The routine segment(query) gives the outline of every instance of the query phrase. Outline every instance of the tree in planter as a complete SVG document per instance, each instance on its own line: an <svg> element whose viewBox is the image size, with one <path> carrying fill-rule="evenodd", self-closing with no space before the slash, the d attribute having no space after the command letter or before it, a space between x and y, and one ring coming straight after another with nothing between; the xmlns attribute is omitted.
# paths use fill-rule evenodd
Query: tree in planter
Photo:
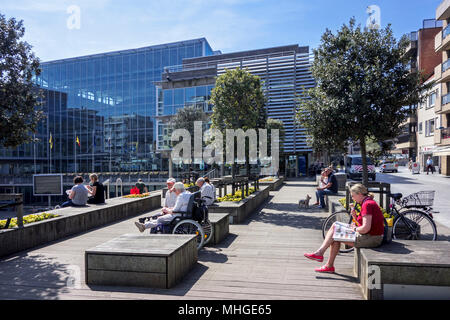
<svg viewBox="0 0 450 320"><path fill-rule="evenodd" d="M38 89L32 84L33 76L37 76L40 74L39 61L31 50L31 46L27 43L21 40L25 32L23 25L23 21L17 21L13 18L7 20L4 15L0 14L0 145L6 147L16 147L24 143L31 142L34 133L40 120L43 119L43 112L35 108L40 104L39 99L42 97Z"/></svg>
<svg viewBox="0 0 450 320"><path fill-rule="evenodd" d="M195 126L194 125L195 121L202 121L204 126L208 120L208 117L203 110L204 109L194 106L189 106L187 107L178 109L176 114L171 118L170 123L170 127L175 130L178 129L186 129L189 133L191 137L191 151L194 147L194 142L195 134L194 130ZM189 164L189 179L190 179L192 168L192 160Z"/></svg>
<svg viewBox="0 0 450 320"><path fill-rule="evenodd" d="M211 118L213 128L219 130L223 135L226 142L226 129L241 129L244 131L251 129L265 128L267 119L267 114L265 106L265 98L260 77L251 74L245 69L237 68L233 70L228 70L217 78L215 86L211 93L211 102L214 106ZM248 144L246 141L246 156L247 174L249 174L249 165ZM235 165L233 160L232 176L235 177Z"/></svg>
<svg viewBox="0 0 450 320"><path fill-rule="evenodd" d="M380 30L361 30L360 26L355 27L355 20L351 19L349 25L345 25L334 35L329 29L323 34L319 48L313 52L315 56L312 66L312 73L317 83L316 87L307 91L308 99L300 103L300 107L297 116L299 122L307 131L317 145L343 147L349 139L360 142L363 167L363 183L367 185L368 181L366 140L385 141L397 136L400 132L400 125L407 117L408 112L403 106L418 104L421 100L420 93L430 88L432 84L424 85L421 73L410 73L407 66L411 56L404 54L409 41L404 37L397 43L390 26Z"/></svg>

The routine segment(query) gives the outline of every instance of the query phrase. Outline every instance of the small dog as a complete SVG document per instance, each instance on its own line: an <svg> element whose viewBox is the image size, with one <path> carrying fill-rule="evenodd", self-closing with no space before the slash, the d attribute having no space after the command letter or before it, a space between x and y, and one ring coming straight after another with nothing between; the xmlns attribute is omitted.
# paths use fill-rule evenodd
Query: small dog
<svg viewBox="0 0 450 320"><path fill-rule="evenodd" d="M298 208L303 208L308 209L309 207L309 202L311 198L310 194L305 197L307 198L303 200L299 200L298 206L300 207Z"/></svg>

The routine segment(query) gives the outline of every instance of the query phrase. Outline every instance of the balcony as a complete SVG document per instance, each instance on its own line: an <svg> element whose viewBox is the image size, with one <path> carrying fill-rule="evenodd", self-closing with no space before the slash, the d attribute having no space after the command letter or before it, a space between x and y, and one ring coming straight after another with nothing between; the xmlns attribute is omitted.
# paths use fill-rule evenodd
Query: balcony
<svg viewBox="0 0 450 320"><path fill-rule="evenodd" d="M449 18L450 18L450 0L443 0L436 10L436 20L445 20Z"/></svg>
<svg viewBox="0 0 450 320"><path fill-rule="evenodd" d="M441 146L446 146L450 145L450 127L446 128L440 129L436 129L435 136L435 144Z"/></svg>
<svg viewBox="0 0 450 320"><path fill-rule="evenodd" d="M441 107L439 111L435 110L436 113L441 114L450 113L450 93L443 96L442 97L441 103Z"/></svg>
<svg viewBox="0 0 450 320"><path fill-rule="evenodd" d="M445 83L449 81L450 81L450 59L441 64L441 76L439 80L440 83Z"/></svg>
<svg viewBox="0 0 450 320"><path fill-rule="evenodd" d="M402 135L397 138L396 149L404 149L415 148L416 146L416 135L413 133L409 134L406 134Z"/></svg>
<svg viewBox="0 0 450 320"><path fill-rule="evenodd" d="M450 25L449 25L435 36L435 51L438 52L450 49Z"/></svg>

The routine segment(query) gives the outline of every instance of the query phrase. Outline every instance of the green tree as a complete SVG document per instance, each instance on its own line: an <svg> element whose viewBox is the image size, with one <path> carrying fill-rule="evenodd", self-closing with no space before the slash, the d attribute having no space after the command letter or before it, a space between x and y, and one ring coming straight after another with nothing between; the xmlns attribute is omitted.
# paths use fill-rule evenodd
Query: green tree
<svg viewBox="0 0 450 320"><path fill-rule="evenodd" d="M39 61L31 50L31 46L20 38L24 37L25 29L23 25L23 21L17 21L13 18L7 20L4 15L0 14L0 128L0 145L6 147L16 147L24 143L32 141L32 133L36 133L36 128L40 120L43 119L43 112L37 108L41 97L38 88L33 85L33 76L40 74Z"/></svg>
<svg viewBox="0 0 450 320"><path fill-rule="evenodd" d="M285 130L283 121L278 119L268 118L266 124L266 128L268 132L268 142L269 140L268 150L271 150L271 130L276 129L280 130L279 131L279 142L280 154L282 154L284 149L285 134Z"/></svg>
<svg viewBox="0 0 450 320"><path fill-rule="evenodd" d="M204 109L194 106L188 106L190 107L179 108L174 116L170 120L170 127L175 130L178 129L186 129L189 133L191 137L191 154L194 147L194 121L202 121L205 127L208 120L208 117L203 110ZM192 170L192 162L190 162L189 167L189 178Z"/></svg>
<svg viewBox="0 0 450 320"><path fill-rule="evenodd" d="M349 25L344 25L335 35L329 29L323 34L319 48L314 51L314 60L312 66L312 73L317 83L316 87L307 91L308 99L301 102L297 117L301 125L306 128L316 147L333 146L343 149L349 139L360 142L363 165L363 183L368 184L366 140L385 141L397 136L400 132L400 125L406 119L408 111L403 107L421 102L420 93L430 88L432 84L424 85L421 73L410 73L407 66L411 57L404 53L409 41L405 37L397 42L389 25L384 29L377 30L361 29L361 26L355 26L355 20L351 19Z"/></svg>
<svg viewBox="0 0 450 320"><path fill-rule="evenodd" d="M212 127L219 130L224 135L224 141L226 141L226 129L241 129L245 131L251 129L265 128L267 119L267 112L265 106L266 99L265 98L260 77L253 75L246 69L237 68L233 70L228 70L217 78L215 86L211 93L211 102L214 106L211 118L212 122ZM249 174L249 169L248 142L246 142L246 156L247 174ZM235 164L233 163L232 175L235 176Z"/></svg>

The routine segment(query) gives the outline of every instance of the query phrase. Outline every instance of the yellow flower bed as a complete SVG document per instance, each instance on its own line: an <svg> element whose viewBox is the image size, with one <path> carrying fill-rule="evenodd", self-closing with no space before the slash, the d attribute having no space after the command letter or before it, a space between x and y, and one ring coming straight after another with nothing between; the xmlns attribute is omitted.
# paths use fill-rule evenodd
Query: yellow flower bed
<svg viewBox="0 0 450 320"><path fill-rule="evenodd" d="M23 223L26 224L40 221L57 217L59 217L59 215L47 213L43 212L45 213L27 215L23 217ZM9 228L12 228L17 227L17 218L12 218L10 223ZM4 228L6 224L7 220L0 220L0 228Z"/></svg>
<svg viewBox="0 0 450 320"><path fill-rule="evenodd" d="M187 189L187 188L195 186L195 184L193 183L189 183L191 184L184 184L185 189Z"/></svg>
<svg viewBox="0 0 450 320"><path fill-rule="evenodd" d="M123 196L123 198L142 198L147 197L151 194L149 193L145 193L141 194L132 194Z"/></svg>
<svg viewBox="0 0 450 320"><path fill-rule="evenodd" d="M249 188L248 194L245 195L245 197L242 197L242 192L241 190L237 190L234 195L228 194L222 197L217 198L217 201L220 202L229 201L234 202L238 202L243 200L243 198L244 198L251 194L255 192L255 188Z"/></svg>
<svg viewBox="0 0 450 320"><path fill-rule="evenodd" d="M265 178L259 179L259 182L271 182L275 180L275 178L273 177L267 177Z"/></svg>

